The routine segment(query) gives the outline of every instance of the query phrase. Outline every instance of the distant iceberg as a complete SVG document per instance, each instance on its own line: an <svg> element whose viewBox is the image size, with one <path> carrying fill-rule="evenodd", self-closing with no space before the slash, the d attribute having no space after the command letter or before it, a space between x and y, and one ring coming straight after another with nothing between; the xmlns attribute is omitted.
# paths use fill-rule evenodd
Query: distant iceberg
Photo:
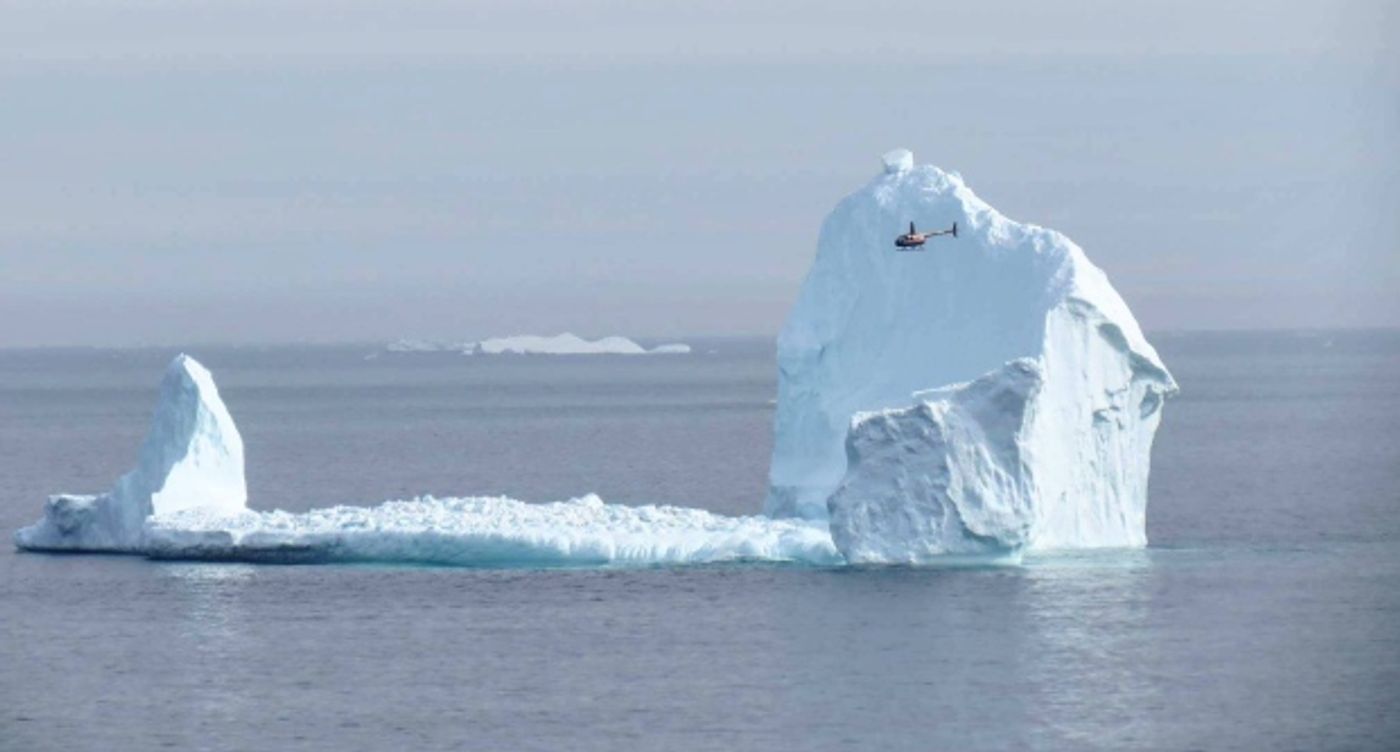
<svg viewBox="0 0 1400 752"><path fill-rule="evenodd" d="M400 339L391 343L384 348L387 353L420 353L450 351L460 351L464 345L454 345L423 340L409 339Z"/></svg>
<svg viewBox="0 0 1400 752"><path fill-rule="evenodd" d="M591 340L567 332L552 336L520 335L490 338L474 342L449 343L410 339L401 339L386 346L385 352L398 354L411 353L454 352L468 355L617 355L676 354L690 354L691 346L681 343L663 344L649 349L626 337L609 336Z"/></svg>
<svg viewBox="0 0 1400 752"><path fill-rule="evenodd" d="M619 336L609 336L594 340L587 340L571 333L562 333L554 336L521 335L491 338L474 343L470 351L474 354L496 355L501 354L534 355L634 355L647 354L647 350L632 340Z"/></svg>

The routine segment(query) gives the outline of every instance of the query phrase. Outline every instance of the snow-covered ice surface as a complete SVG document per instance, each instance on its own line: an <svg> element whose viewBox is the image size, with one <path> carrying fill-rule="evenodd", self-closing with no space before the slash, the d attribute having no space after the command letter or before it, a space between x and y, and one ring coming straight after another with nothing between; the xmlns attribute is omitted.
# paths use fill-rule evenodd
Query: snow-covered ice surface
<svg viewBox="0 0 1400 752"><path fill-rule="evenodd" d="M57 494L48 499L43 520L15 532L15 544L25 549L139 552L144 548L145 520L152 514L174 513L197 508L224 513L239 512L247 507L242 440L219 395L210 372L192 358L181 354L169 364L160 386L159 399L148 434L140 450L137 467L124 475L110 492L100 495Z"/></svg>
<svg viewBox="0 0 1400 752"><path fill-rule="evenodd" d="M761 516L729 517L691 508L608 504L593 495L567 501L535 505L507 498L430 498L388 502L375 507L340 506L301 513L246 511L232 516L194 509L151 519L146 553L156 557L294 563L323 562L392 562L473 566L584 566L709 563L746 561L836 564L842 561L824 524L795 520L774 520Z"/></svg>
<svg viewBox="0 0 1400 752"><path fill-rule="evenodd" d="M1177 392L1176 384L1103 272L1068 238L1052 230L1009 220L976 196L957 174L915 163L909 151L885 154L883 173L840 203L824 222L815 261L779 339L780 382L767 513L830 521L836 545L853 562L924 562L959 556L1015 559L1025 549L1144 546L1150 448L1165 398ZM919 252L897 252L891 241L913 221L923 229L941 229L958 222L959 237L935 237Z"/></svg>

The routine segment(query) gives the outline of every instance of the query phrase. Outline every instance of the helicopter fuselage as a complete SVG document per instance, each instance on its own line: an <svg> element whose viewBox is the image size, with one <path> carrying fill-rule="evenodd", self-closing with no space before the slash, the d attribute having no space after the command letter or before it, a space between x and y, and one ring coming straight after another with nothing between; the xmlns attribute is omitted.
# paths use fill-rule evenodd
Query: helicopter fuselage
<svg viewBox="0 0 1400 752"><path fill-rule="evenodd" d="M957 223L955 221L950 228L946 230L927 232L917 232L914 222L910 222L909 232L896 237L894 244L898 250L913 250L921 248L929 239L942 235L950 235L956 239L958 235Z"/></svg>

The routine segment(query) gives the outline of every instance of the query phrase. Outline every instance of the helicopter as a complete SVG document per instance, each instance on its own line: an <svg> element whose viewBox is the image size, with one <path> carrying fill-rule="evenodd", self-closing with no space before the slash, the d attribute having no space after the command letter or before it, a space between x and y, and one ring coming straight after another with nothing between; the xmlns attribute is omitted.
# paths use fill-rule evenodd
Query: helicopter
<svg viewBox="0 0 1400 752"><path fill-rule="evenodd" d="M952 235L955 239L958 235L958 227L955 221L950 228L945 230L919 233L916 229L915 223L911 221L909 225L909 232L901 235L895 239L894 244L898 250L905 251L922 250L922 246L930 239L942 235Z"/></svg>

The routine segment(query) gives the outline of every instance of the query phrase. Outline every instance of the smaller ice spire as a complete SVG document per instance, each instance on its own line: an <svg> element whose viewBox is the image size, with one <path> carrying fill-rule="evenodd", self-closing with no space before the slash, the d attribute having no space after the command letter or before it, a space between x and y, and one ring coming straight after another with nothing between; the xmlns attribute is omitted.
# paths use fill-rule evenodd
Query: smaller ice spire
<svg viewBox="0 0 1400 752"><path fill-rule="evenodd" d="M219 395L210 372L192 358L182 353L171 362L160 385L160 394L149 432L139 452L137 466L121 478L110 492L100 495L54 494L46 504L44 520L15 532L14 542L23 549L141 552L148 517L196 508L222 514L238 513L247 508L242 438Z"/></svg>

